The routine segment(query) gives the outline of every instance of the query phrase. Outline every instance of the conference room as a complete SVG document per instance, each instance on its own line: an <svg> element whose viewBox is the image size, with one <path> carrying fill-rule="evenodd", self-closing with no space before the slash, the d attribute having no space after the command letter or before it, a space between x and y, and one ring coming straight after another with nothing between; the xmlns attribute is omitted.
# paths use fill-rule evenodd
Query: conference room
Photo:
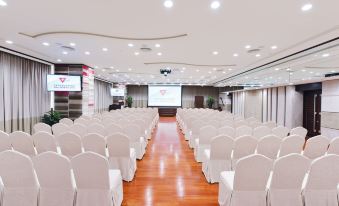
<svg viewBox="0 0 339 206"><path fill-rule="evenodd" d="M150 0L146 1L118 0L91 1L87 0L32 1L0 0L0 206L256 206L339 206L339 2L335 0L322 1L318 0L251 1L231 0Z"/></svg>

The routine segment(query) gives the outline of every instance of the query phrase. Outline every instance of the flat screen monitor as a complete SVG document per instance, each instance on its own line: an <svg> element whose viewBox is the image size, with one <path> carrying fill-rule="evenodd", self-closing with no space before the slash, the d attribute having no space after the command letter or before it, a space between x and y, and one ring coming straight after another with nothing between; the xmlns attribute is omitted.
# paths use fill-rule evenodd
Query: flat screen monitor
<svg viewBox="0 0 339 206"><path fill-rule="evenodd" d="M59 75L47 75L47 83L48 91L81 91L81 76L77 76Z"/></svg>
<svg viewBox="0 0 339 206"><path fill-rule="evenodd" d="M116 88L111 88L111 96L116 96L120 97L125 95L125 90L124 89Z"/></svg>
<svg viewBox="0 0 339 206"><path fill-rule="evenodd" d="M181 86L173 85L149 85L148 88L148 106L163 107L181 107L182 101L182 90Z"/></svg>

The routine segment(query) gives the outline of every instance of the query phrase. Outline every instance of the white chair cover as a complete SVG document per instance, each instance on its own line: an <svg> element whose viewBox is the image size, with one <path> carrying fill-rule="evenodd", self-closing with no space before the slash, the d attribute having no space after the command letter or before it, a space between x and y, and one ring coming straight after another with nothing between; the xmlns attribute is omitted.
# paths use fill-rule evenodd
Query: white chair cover
<svg viewBox="0 0 339 206"><path fill-rule="evenodd" d="M92 124L87 128L87 132L90 133L95 133L105 137L107 134L107 133L104 126L100 124L96 123L93 124Z"/></svg>
<svg viewBox="0 0 339 206"><path fill-rule="evenodd" d="M116 133L111 135L107 137L107 144L109 156L109 160L110 168L113 169L119 169L121 172L123 180L128 181L132 181L137 168L136 159L135 149L130 147L130 141L128 137L120 133Z"/></svg>
<svg viewBox="0 0 339 206"><path fill-rule="evenodd" d="M143 157L145 153L145 148L146 150L147 143L144 137L141 136L142 132L142 131L138 125L132 124L128 124L123 126L123 134L125 134L130 140L131 147L135 149L137 159L141 160Z"/></svg>
<svg viewBox="0 0 339 206"><path fill-rule="evenodd" d="M249 125L250 127L254 129L255 128L262 126L264 125L262 123L257 121L252 121L254 122L250 122Z"/></svg>
<svg viewBox="0 0 339 206"><path fill-rule="evenodd" d="M56 136L56 137L58 144L60 147L61 153L69 158L81 153L82 151L82 144L80 136L76 134L69 132Z"/></svg>
<svg viewBox="0 0 339 206"><path fill-rule="evenodd" d="M84 151L90 151L101 155L105 157L106 157L106 141L105 137L99 134L93 133L92 133L85 135L82 139L82 140Z"/></svg>
<svg viewBox="0 0 339 206"><path fill-rule="evenodd" d="M297 128L293 128L290 132L290 135L297 135L301 137L305 138L307 134L307 130L305 128L301 127L295 127Z"/></svg>
<svg viewBox="0 0 339 206"><path fill-rule="evenodd" d="M272 134L271 128L270 128L266 126L260 126L254 129L253 130L253 135L254 137L259 139L261 138L269 135Z"/></svg>
<svg viewBox="0 0 339 206"><path fill-rule="evenodd" d="M195 139L198 139L200 130L200 128L206 125L205 122L200 119L196 120L192 123L192 133L189 140L189 146L190 148L194 148L195 146Z"/></svg>
<svg viewBox="0 0 339 206"><path fill-rule="evenodd" d="M262 138L258 141L257 152L257 154L261 154L271 159L276 159L281 145L281 138L278 137L274 135L269 135Z"/></svg>
<svg viewBox="0 0 339 206"><path fill-rule="evenodd" d="M8 134L2 131L0 131L0 152L7 150L11 150L12 148L10 139Z"/></svg>
<svg viewBox="0 0 339 206"><path fill-rule="evenodd" d="M324 156L317 159L312 162L311 167L305 188L303 192L304 196L304 201L306 206L338 206L338 192L337 188L339 180L339 155L330 155Z"/></svg>
<svg viewBox="0 0 339 206"><path fill-rule="evenodd" d="M194 151L195 160L198 162L203 162L204 153L205 149L209 149L210 147L210 143L211 139L217 136L217 128L213 127L215 126L205 126L201 128L200 127L199 138L194 140L196 141Z"/></svg>
<svg viewBox="0 0 339 206"><path fill-rule="evenodd" d="M232 153L234 141L234 139L230 137L221 135L212 139L210 149L206 149L204 152L205 157L202 166L202 170L205 176L206 180L210 183L212 183L219 182L220 178L220 173L223 171L230 171L232 167L231 168Z"/></svg>
<svg viewBox="0 0 339 206"><path fill-rule="evenodd" d="M232 127L226 126L224 126L218 129L218 135L223 135L228 136L232 138L235 138L236 136L236 132L234 128Z"/></svg>
<svg viewBox="0 0 339 206"><path fill-rule="evenodd" d="M57 151L57 144L55 139L53 135L45 132L40 132L36 133L32 136L35 147L38 154L48 151L58 152Z"/></svg>
<svg viewBox="0 0 339 206"><path fill-rule="evenodd" d="M60 135L64 133L68 132L70 127L68 125L61 123L56 123L58 124L54 124L52 127L53 135L56 135L54 136Z"/></svg>
<svg viewBox="0 0 339 206"><path fill-rule="evenodd" d="M301 137L297 135L290 135L292 136L288 136L283 139L281 145L279 152L279 157L282 157L289 154L294 153L298 153L300 154L302 152L303 146L305 142L304 138Z"/></svg>
<svg viewBox="0 0 339 206"><path fill-rule="evenodd" d="M232 169L234 170L235 167L238 160L238 159L254 154L257 146L258 140L255 138L251 136L243 136L235 139L233 152L232 163Z"/></svg>
<svg viewBox="0 0 339 206"><path fill-rule="evenodd" d="M46 132L52 134L52 131L50 126L44 123L40 123L42 122L35 124L33 128L34 133L41 132Z"/></svg>
<svg viewBox="0 0 339 206"><path fill-rule="evenodd" d="M278 126L277 125L275 122L271 121L270 121L268 122L263 123L263 126L267 126L268 127L271 129L272 129Z"/></svg>
<svg viewBox="0 0 339 206"><path fill-rule="evenodd" d="M253 131L254 130L250 127L245 125L241 126L240 126L236 128L236 132L235 137L248 136L252 135Z"/></svg>
<svg viewBox="0 0 339 206"><path fill-rule="evenodd" d="M236 167L233 178L232 172L221 172L221 179L219 183L219 192L218 201L220 206L266 206L267 188L267 184L271 169L272 169L272 160L262 155L256 154L240 159Z"/></svg>
<svg viewBox="0 0 339 206"><path fill-rule="evenodd" d="M235 120L234 127L237 128L243 126L248 126L248 122L244 120Z"/></svg>
<svg viewBox="0 0 339 206"><path fill-rule="evenodd" d="M319 135L308 139L306 143L305 149L303 154L310 159L315 159L322 156L327 152L330 141L327 137Z"/></svg>
<svg viewBox="0 0 339 206"><path fill-rule="evenodd" d="M277 136L281 138L283 138L287 137L288 133L289 133L289 129L287 127L279 126L272 129L272 134Z"/></svg>
<svg viewBox="0 0 339 206"><path fill-rule="evenodd" d="M112 124L107 125L105 128L105 129L107 136L117 133L122 133L123 131L122 127L119 126L119 125L111 123Z"/></svg>
<svg viewBox="0 0 339 206"><path fill-rule="evenodd" d="M74 124L88 125L89 123L89 119L83 117L79 117L81 118L78 118L74 120Z"/></svg>
<svg viewBox="0 0 339 206"><path fill-rule="evenodd" d="M303 206L302 195L302 186L304 178L306 174L310 167L310 160L307 158L300 154L290 154L278 159L277 159L274 165L272 178L268 194L268 206Z"/></svg>
<svg viewBox="0 0 339 206"><path fill-rule="evenodd" d="M35 169L39 182L40 187L39 194L39 206L58 206L56 205L65 206L73 206L75 199L75 184L71 174L71 165L70 160L66 157L58 154L54 152L46 152L36 156L33 160L33 162Z"/></svg>
<svg viewBox="0 0 339 206"><path fill-rule="evenodd" d="M328 149L327 154L334 154L339 155L339 137L337 137L333 139L332 140L330 143L330 145ZM1 133L0 135L1 137ZM1 145L0 147L1 148ZM1 152L1 149L0 150Z"/></svg>
<svg viewBox="0 0 339 206"><path fill-rule="evenodd" d="M61 123L69 126L69 127L73 125L73 121L71 119L67 118L64 118L60 120L59 123Z"/></svg>
<svg viewBox="0 0 339 206"><path fill-rule="evenodd" d="M3 185L4 187L2 193L2 206L37 206L38 202L38 196L39 190L38 181L36 177L31 159L27 156L23 154L16 151L5 151L0 153L0 176L2 179Z"/></svg>
<svg viewBox="0 0 339 206"><path fill-rule="evenodd" d="M27 155L31 157L36 155L35 149L34 147L33 140L30 134L20 131L15 131L9 135L13 149L17 151Z"/></svg>
<svg viewBox="0 0 339 206"><path fill-rule="evenodd" d="M78 135L82 138L83 137L87 134L87 129L85 125L81 124L75 122L73 126L70 127L68 131L71 132L72 132Z"/></svg>
<svg viewBox="0 0 339 206"><path fill-rule="evenodd" d="M109 170L109 165L107 159L98 154L90 152L86 152L73 157L71 161L73 169L76 182L77 189L76 202L76 206L95 206L93 205L102 206L120 206L122 202L123 198L123 188L121 176L120 171L116 170Z"/></svg>
<svg viewBox="0 0 339 206"><path fill-rule="evenodd" d="M224 121L220 121L219 126L222 127L228 126L229 127L233 128L234 126L234 125L233 121L229 120L222 120Z"/></svg>

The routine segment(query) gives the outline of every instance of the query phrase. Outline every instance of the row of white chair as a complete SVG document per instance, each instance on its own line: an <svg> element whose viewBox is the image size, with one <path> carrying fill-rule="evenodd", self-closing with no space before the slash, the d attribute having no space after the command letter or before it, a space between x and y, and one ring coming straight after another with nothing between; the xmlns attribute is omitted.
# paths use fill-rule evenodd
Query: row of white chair
<svg viewBox="0 0 339 206"><path fill-rule="evenodd" d="M95 153L89 152L77 155L70 160L66 157L53 152L45 152L35 157L31 160L29 156L23 154L15 151L2 151L0 155L0 206L54 206L58 205L63 206L91 206L95 205L106 206L121 206L123 199L123 185L120 172L119 170L110 170L107 159Z"/></svg>

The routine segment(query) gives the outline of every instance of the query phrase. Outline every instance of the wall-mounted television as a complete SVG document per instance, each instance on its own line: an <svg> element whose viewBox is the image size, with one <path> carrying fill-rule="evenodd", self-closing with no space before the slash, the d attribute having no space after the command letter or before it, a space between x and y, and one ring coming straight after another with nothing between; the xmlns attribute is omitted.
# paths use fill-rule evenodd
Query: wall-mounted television
<svg viewBox="0 0 339 206"><path fill-rule="evenodd" d="M61 75L47 75L47 83L48 91L81 91L81 76L77 76Z"/></svg>
<svg viewBox="0 0 339 206"><path fill-rule="evenodd" d="M117 96L118 97L125 96L125 90L120 88L111 88L111 96Z"/></svg>

